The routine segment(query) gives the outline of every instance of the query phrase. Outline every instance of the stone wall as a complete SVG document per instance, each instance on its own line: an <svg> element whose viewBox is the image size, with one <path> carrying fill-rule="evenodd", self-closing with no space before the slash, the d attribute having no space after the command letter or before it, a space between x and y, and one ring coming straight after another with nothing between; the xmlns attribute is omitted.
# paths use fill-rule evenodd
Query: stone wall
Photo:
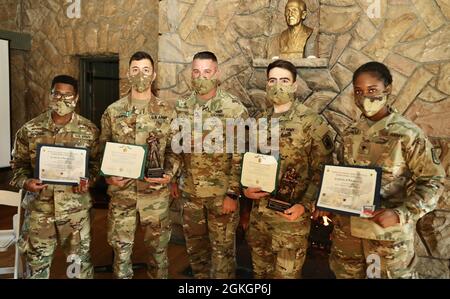
<svg viewBox="0 0 450 299"><path fill-rule="evenodd" d="M120 58L120 77L124 78L129 56L136 50L146 50L158 59L158 86L162 97L171 101L189 92L191 58L197 51L210 50L216 53L220 61L222 86L240 98L252 113L265 108L265 64L258 64L258 59L266 56L265 50L268 39L286 28L283 15L286 0L79 0L81 4L80 18L70 19L67 15L68 1L44 0L5 0L0 3L0 29L31 33L33 46L29 53L12 52L12 68L13 130L46 109L48 89L53 76L64 72L78 77L79 56L118 54ZM441 151L441 158L448 174L450 170L448 143L450 135L450 6L448 0L305 0L309 13L305 23L318 31L316 60L303 60L299 62L299 83L298 98L323 115L337 134L348 124L359 117L359 112L353 105L351 80L352 72L362 63L372 60L382 61L390 67L394 77L394 88L391 102L395 108L422 127ZM441 202L439 215L430 215L423 228L426 232L433 224L440 240L448 234L449 212L448 192ZM429 238L420 240L428 249L420 251L420 255L440 260L448 265L448 257L434 245L441 244ZM380 4L380 14L376 15L369 5L375 2ZM129 87L123 79L120 90L125 93Z"/></svg>
<svg viewBox="0 0 450 299"><path fill-rule="evenodd" d="M12 69L19 68L24 68L24 74L17 77L13 75L12 86L13 90L25 90L26 120L30 119L46 109L48 102L48 94L52 78L57 74L66 73L79 78L79 57L85 56L118 55L120 60L120 79L126 78L129 57L136 51L143 50L148 52L157 59L158 29L158 0L79 0L80 5L80 18L69 18L68 10L73 12L68 1L41 0L32 0L8 1L0 8L6 8L3 12L7 21L3 22L3 15L0 24L1 29L30 33L32 37L32 48L25 60L13 55L12 60ZM127 80L122 80L121 85L122 94L128 91ZM20 110L14 110L13 114L24 113ZM19 29L15 24L21 24Z"/></svg>
<svg viewBox="0 0 450 299"><path fill-rule="evenodd" d="M445 0L305 0L309 13L305 23L319 30L316 55L321 60L304 60L296 62L299 72L299 83L298 98L323 115L338 135L346 125L359 118L360 113L353 103L351 78L353 73L361 64L373 60L383 62L389 66L394 77L393 92L390 103L400 112L423 128L441 152L441 158L448 174L450 173L448 143L450 138L450 3ZM189 92L191 58L197 51L208 50L216 53L220 63L222 85L241 99L251 112L265 108L265 62L261 63L261 58L266 56L265 50L268 39L286 28L283 13L287 0L164 0L160 2L159 24L160 30L159 53L159 81L160 95L171 101ZM449 248L444 241L448 236L450 213L447 194L441 199L439 215L429 214L420 227L429 233L433 229L436 238L420 239L417 247L428 246L429 250L419 250L420 259L419 268L424 275L445 277L448 273L448 253L429 248ZM372 3L379 3L379 11L373 9ZM426 265L440 266L438 270Z"/></svg>
<svg viewBox="0 0 450 299"><path fill-rule="evenodd" d="M25 96L26 88L24 79L25 73L25 62L28 57L28 53L25 51L10 49L10 79L12 83L11 87L11 109L12 113L11 122L11 131L13 135L27 119L27 112L25 108ZM5 30L18 32L22 32L22 20L21 16L22 8L21 3L16 0L5 0L0 3L0 29Z"/></svg>

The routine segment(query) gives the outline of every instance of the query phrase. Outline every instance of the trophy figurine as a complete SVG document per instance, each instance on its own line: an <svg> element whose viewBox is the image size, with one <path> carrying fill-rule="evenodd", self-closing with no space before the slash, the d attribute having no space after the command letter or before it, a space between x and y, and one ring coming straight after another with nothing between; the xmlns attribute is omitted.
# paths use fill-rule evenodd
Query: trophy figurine
<svg viewBox="0 0 450 299"><path fill-rule="evenodd" d="M161 161L159 153L159 141L157 137L152 133L150 133L149 136L146 141L147 141L148 147L147 164L147 168L146 177L149 178L162 178L164 174L164 170L161 166Z"/></svg>
<svg viewBox="0 0 450 299"><path fill-rule="evenodd" d="M292 206L292 202L294 198L295 192L295 188L298 182L297 179L298 175L293 167L288 167L283 175L282 179L280 180L280 184L275 198L269 198L267 208L282 212Z"/></svg>

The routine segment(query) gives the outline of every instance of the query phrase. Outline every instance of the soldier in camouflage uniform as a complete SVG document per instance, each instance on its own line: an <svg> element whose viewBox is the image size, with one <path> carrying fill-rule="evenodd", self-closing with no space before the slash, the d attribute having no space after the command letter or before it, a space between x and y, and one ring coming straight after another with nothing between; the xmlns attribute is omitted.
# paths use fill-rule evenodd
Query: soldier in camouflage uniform
<svg viewBox="0 0 450 299"><path fill-rule="evenodd" d="M161 166L165 173L162 178L146 178L142 180L135 180L118 177L109 177L105 179L109 185L108 190L111 200L109 204L108 225L108 241L114 251L114 275L118 278L132 278L133 274L131 258L138 219L144 231L144 243L149 252L148 274L149 278L168 278L168 264L167 249L171 233L169 214L169 191L167 185L176 172L179 164L176 156L171 152L170 148L172 133L170 125L176 114L168 103L158 98L152 94L151 85L156 76L153 60L150 55L144 52L137 52L130 59L128 76L131 86L131 93L125 97L110 105L104 112L101 122L102 129L100 139L101 148L104 149L106 142L113 142L137 145L147 145L149 138L156 138L159 143L159 152Z"/></svg>
<svg viewBox="0 0 450 299"><path fill-rule="evenodd" d="M310 229L310 218L320 181L323 164L331 162L331 154L333 150L333 142L331 133L325 121L316 113L299 102L295 102L295 92L297 88L296 78L297 74L295 66L285 60L277 60L269 65L267 71L267 97L273 103L273 107L259 116L270 119L279 118L279 152L280 160L278 180L279 184L278 193L287 193L291 195L280 199L291 202L292 206L282 213L267 208L269 194L251 186L244 189L244 195L253 202L247 239L251 248L254 278L300 278L302 269L306 254ZM289 192L283 190L289 188Z"/></svg>
<svg viewBox="0 0 450 299"><path fill-rule="evenodd" d="M224 152L207 153L205 147L198 152L182 153L183 166L179 183L182 199L183 228L191 267L196 278L235 278L235 233L239 220L239 201L240 155L236 153L228 154ZM215 118L220 120L225 137L225 119L229 118L234 119L247 117L247 110L236 98L219 88L217 79L218 71L217 59L212 52L200 52L195 55L192 64L192 84L194 90L191 95L178 101L176 108L179 119L186 119L193 129L194 115L201 116L203 121L202 126L207 118ZM200 135L198 140L187 141L202 145L203 139ZM203 136L210 132L203 129ZM173 190L178 190L176 183ZM175 198L179 195L176 191Z"/></svg>
<svg viewBox="0 0 450 299"><path fill-rule="evenodd" d="M361 225L352 217L339 215L335 217L335 224L332 239L333 243L330 259L330 265L337 278L363 278L367 275L382 278L415 278L413 268L415 259L414 246L414 230L418 219L435 208L438 199L443 190L442 181L445 174L433 147L421 129L389 107L387 101L392 89L392 77L386 66L377 62L370 62L360 67L353 75L355 103L363 113L361 119L345 130L339 155L341 162L345 165L377 166L382 168L381 209L376 211L371 219L383 232L374 234L371 229L366 229L363 233L368 238L361 238ZM372 265L367 272L368 264L378 257L381 263L377 270ZM355 233L359 230L360 234Z"/></svg>
<svg viewBox="0 0 450 299"><path fill-rule="evenodd" d="M50 110L29 121L17 132L11 162L14 175L11 184L27 191L23 203L26 215L20 239L20 246L25 256L29 278L49 278L50 268L57 242L62 246L66 255L75 255L74 261L81 260L81 266L78 278L93 278L93 269L90 257L90 218L91 198L87 187L46 184L32 177L36 166L36 150L38 144L50 144L73 147L88 148L90 152L89 162L90 182L92 184L98 172L97 156L98 152L98 130L94 124L88 120L73 112L78 100L77 80L69 76L62 75L53 78L50 100Z"/></svg>

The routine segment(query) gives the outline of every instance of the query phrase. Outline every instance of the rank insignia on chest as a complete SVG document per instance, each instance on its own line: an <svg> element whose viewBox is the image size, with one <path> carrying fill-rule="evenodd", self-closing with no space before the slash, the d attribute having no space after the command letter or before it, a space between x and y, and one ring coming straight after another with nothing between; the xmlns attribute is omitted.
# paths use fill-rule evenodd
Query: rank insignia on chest
<svg viewBox="0 0 450 299"><path fill-rule="evenodd" d="M179 100L177 104L177 107L180 108L187 108L186 100L182 99L184 100Z"/></svg>
<svg viewBox="0 0 450 299"><path fill-rule="evenodd" d="M370 151L370 144L366 142L362 142L360 145L358 152L360 154L364 155L368 155Z"/></svg>
<svg viewBox="0 0 450 299"><path fill-rule="evenodd" d="M331 138L327 133L322 139L322 142L324 146L327 150L329 150L333 149L334 145L333 147L333 142Z"/></svg>

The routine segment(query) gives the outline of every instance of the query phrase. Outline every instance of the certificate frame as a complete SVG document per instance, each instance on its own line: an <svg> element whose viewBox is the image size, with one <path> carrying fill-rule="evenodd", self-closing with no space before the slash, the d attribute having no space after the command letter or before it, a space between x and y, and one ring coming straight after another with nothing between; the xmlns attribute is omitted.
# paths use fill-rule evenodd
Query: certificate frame
<svg viewBox="0 0 450 299"><path fill-rule="evenodd" d="M47 147L59 149L68 149L76 151L85 151L84 172L84 177L88 177L88 170L89 156L90 152L88 148L78 147L66 146L51 144L37 144L36 151L36 162L34 172L34 177L41 180L44 184L63 185L75 186L78 185L78 181L76 182L72 181L56 180L43 180L39 177L41 172L40 170L42 165L41 162L42 153L41 152L43 148Z"/></svg>
<svg viewBox="0 0 450 299"><path fill-rule="evenodd" d="M276 160L277 164L276 174L275 179L274 190L271 192L269 192L271 196L275 196L277 193L279 183L278 181L280 170L280 157L277 158L277 157L271 155L259 153L249 152L247 152L241 155L241 171L239 183L240 183L241 188L245 188L250 187L252 186L247 186L243 184L242 183L242 174L244 169L243 164L244 166L244 159L245 155L249 153L257 155L270 156L274 158Z"/></svg>
<svg viewBox="0 0 450 299"><path fill-rule="evenodd" d="M109 144L127 146L133 148L142 148L144 151L142 163L140 168L140 173L138 177L125 177L128 178L133 179L137 179L141 180L144 179L145 175L147 161L148 147L146 144L142 145L130 144L114 142L106 142L105 149L103 153L102 161L100 167L100 175L105 176L118 176L118 174L111 173L107 173L103 171L103 164L104 166L106 148Z"/></svg>
<svg viewBox="0 0 450 299"><path fill-rule="evenodd" d="M381 205L381 200L380 196L382 173L382 167L367 166L347 165L340 165L324 164L323 168L319 190L317 194L317 203L316 205L319 210L328 211L333 213L345 215L350 216L361 216L362 210L365 205L362 205L360 210L350 209L345 208L337 206L323 205L321 201L322 189L324 185L324 180L326 175L325 172L329 167L333 168L348 169L358 169L372 171L376 172L375 180L374 184L375 184L372 204L375 208L375 210L379 209Z"/></svg>

